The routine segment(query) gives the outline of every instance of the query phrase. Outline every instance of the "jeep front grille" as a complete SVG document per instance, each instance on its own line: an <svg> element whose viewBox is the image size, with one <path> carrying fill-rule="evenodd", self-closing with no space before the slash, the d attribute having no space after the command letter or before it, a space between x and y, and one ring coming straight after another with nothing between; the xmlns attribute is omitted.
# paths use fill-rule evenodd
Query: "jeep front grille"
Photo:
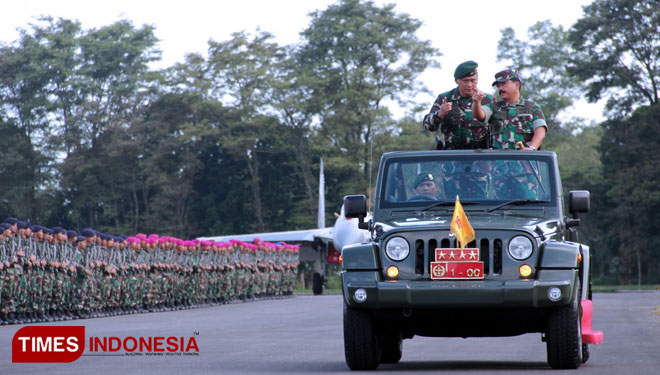
<svg viewBox="0 0 660 375"><path fill-rule="evenodd" d="M421 277L429 277L430 263L434 261L435 251L436 248L457 248L457 242L455 237L449 237L448 233L438 236L430 234L419 233L413 243L414 243L415 268L415 274ZM484 276L502 274L502 261L503 239L494 235L490 236L482 231L475 240L468 244L467 248L478 248L480 253L480 260L484 262Z"/></svg>

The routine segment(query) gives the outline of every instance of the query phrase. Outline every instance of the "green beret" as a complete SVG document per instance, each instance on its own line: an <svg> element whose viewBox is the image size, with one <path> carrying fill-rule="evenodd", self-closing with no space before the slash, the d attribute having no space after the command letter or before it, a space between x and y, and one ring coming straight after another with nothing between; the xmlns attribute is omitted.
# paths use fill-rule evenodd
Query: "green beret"
<svg viewBox="0 0 660 375"><path fill-rule="evenodd" d="M478 65L476 62L472 61L467 61L458 65L455 71L454 76L456 79L460 79L471 76L475 75L477 73L477 69Z"/></svg>
<svg viewBox="0 0 660 375"><path fill-rule="evenodd" d="M421 182L428 181L434 181L434 178L432 174L428 172L423 172L419 174L418 174L415 180L413 188L417 188L417 187Z"/></svg>

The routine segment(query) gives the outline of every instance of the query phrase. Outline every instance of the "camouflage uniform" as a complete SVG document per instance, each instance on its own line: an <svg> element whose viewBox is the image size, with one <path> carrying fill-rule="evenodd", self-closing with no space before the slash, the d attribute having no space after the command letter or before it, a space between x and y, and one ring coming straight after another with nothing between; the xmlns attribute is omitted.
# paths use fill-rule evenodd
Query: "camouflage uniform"
<svg viewBox="0 0 660 375"><path fill-rule="evenodd" d="M211 242L185 241L156 237L133 237L130 241L85 228L79 237L75 231L64 231L62 227L52 229L35 226L28 231L24 222L20 227L4 224L0 233L0 324L11 324L113 315L120 311L130 312L161 311L167 308L179 308L227 301L231 299L245 299L291 294L295 280L295 268L297 264L297 248L265 243L253 244L237 241L221 244Z"/></svg>
<svg viewBox="0 0 660 375"><path fill-rule="evenodd" d="M525 100L521 95L515 103L510 104L503 100L499 100L490 104L484 105L485 119L488 123L490 127L492 139L492 147L496 149L518 149L518 142L522 142L527 148L537 128L544 127L548 130L544 115L539 105L530 100ZM500 83L504 83L510 80L520 82L522 85L519 75L517 71L510 69L505 69L495 75L495 80L492 85L496 86Z"/></svg>
<svg viewBox="0 0 660 375"><path fill-rule="evenodd" d="M462 97L459 92L458 88L454 88L453 90L440 94L433 104L429 113L424 117L423 124L425 129L431 131L436 131L439 127L444 137L444 149L463 149L486 148L486 143L487 127L485 123L477 120L472 117L472 97ZM442 119L436 116L445 97L447 101L452 103L452 110ZM490 104L494 101L494 96L486 94L481 103L483 107Z"/></svg>
<svg viewBox="0 0 660 375"><path fill-rule="evenodd" d="M443 173L442 178L446 198L451 199L459 195L461 199L483 199L487 197L490 186L490 182L488 178L488 174L483 169L484 167L479 162L467 163L456 161L454 162L444 162L442 166Z"/></svg>
<svg viewBox="0 0 660 375"><path fill-rule="evenodd" d="M533 164L529 161L497 160L493 172L493 182L495 197L503 200L522 199L538 199L540 195L542 199L546 199L540 190L540 182L538 179L538 171L535 171Z"/></svg>
<svg viewBox="0 0 660 375"><path fill-rule="evenodd" d="M457 87L452 90L441 94L437 97L430 110L423 120L423 125L426 131L435 131L439 128L443 135L444 139L444 146L438 141L435 148L454 149L466 149L485 148L487 143L487 128L485 122L481 122L473 118L472 111L472 96L462 97L459 88ZM467 61L458 65L454 74L454 79L461 79L477 75L477 63L472 61ZM438 115L444 100L448 103L452 103L452 109L448 114L441 119ZM494 96L486 94L480 104L483 106L490 104L494 101Z"/></svg>
<svg viewBox="0 0 660 375"><path fill-rule="evenodd" d="M530 100L526 100L521 97L515 104L511 105L503 101L498 101L483 107L492 130L492 147L496 149L517 149L517 142L522 142L526 147L533 138L534 131L541 126L547 127L544 115L539 105Z"/></svg>

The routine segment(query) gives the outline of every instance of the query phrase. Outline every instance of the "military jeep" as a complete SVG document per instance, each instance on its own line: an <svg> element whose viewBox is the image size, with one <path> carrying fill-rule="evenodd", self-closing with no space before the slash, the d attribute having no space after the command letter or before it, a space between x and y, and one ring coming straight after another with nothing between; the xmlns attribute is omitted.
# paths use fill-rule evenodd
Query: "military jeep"
<svg viewBox="0 0 660 375"><path fill-rule="evenodd" d="M446 151L394 152L382 155L374 197L372 219L365 223L367 208L365 195L345 196L344 204L346 218L358 218L360 228L371 232L370 242L347 246L342 249L343 266L344 334L345 356L348 367L353 370L375 369L381 363L397 363L402 355L402 340L420 336L443 337L490 337L540 333L547 346L547 358L550 366L559 369L576 368L589 359L589 343L598 344L603 333L591 330L590 248L578 242L576 228L581 220L576 215L590 211L589 191L571 191L564 202L556 154L546 151L458 150ZM463 247L458 244L450 226L457 195L475 233L475 239Z"/></svg>

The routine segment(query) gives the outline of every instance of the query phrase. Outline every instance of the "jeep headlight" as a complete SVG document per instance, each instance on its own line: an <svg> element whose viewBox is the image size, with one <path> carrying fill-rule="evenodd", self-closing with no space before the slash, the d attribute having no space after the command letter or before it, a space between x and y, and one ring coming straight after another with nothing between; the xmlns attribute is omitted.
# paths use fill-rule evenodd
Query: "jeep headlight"
<svg viewBox="0 0 660 375"><path fill-rule="evenodd" d="M410 247L408 243L404 238L400 237L394 237L388 240L385 248L387 256L394 261L400 261L404 259L408 256L410 251Z"/></svg>
<svg viewBox="0 0 660 375"><path fill-rule="evenodd" d="M512 257L517 260L522 260L526 259L531 256L533 249L532 243L530 239L524 236L516 236L510 240L508 247L508 251L511 256Z"/></svg>

